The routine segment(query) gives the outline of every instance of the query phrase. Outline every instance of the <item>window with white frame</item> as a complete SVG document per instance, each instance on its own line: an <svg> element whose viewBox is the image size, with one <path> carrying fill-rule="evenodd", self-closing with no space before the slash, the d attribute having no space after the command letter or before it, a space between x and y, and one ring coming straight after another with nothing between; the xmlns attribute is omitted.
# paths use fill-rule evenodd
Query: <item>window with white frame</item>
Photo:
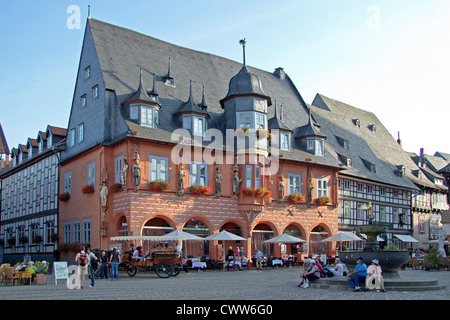
<svg viewBox="0 0 450 320"><path fill-rule="evenodd" d="M91 68L89 65L86 69L85 67L84 74L84 78L87 79L91 77Z"/></svg>
<svg viewBox="0 0 450 320"><path fill-rule="evenodd" d="M45 225L43 226L45 227L44 232L44 242L45 244L50 243L52 243L51 239L52 235L52 234L56 233L54 231L54 222L52 221L47 221Z"/></svg>
<svg viewBox="0 0 450 320"><path fill-rule="evenodd" d="M350 201L343 201L343 217L346 218L350 218L350 213L351 209L350 211L351 206L349 205L351 205Z"/></svg>
<svg viewBox="0 0 450 320"><path fill-rule="evenodd" d="M357 219L362 220L365 218L365 210L362 209L363 204L361 203L357 203Z"/></svg>
<svg viewBox="0 0 450 320"><path fill-rule="evenodd" d="M76 135L75 128L74 128L70 130L69 139L69 143L71 147L75 146L75 137Z"/></svg>
<svg viewBox="0 0 450 320"><path fill-rule="evenodd" d="M76 242L81 243L81 223L78 221L73 223L73 241Z"/></svg>
<svg viewBox="0 0 450 320"><path fill-rule="evenodd" d="M320 178L318 179L317 180L317 196L320 197L324 196L328 196L328 180Z"/></svg>
<svg viewBox="0 0 450 320"><path fill-rule="evenodd" d="M207 185L207 164L193 161L191 163L190 177L191 181L191 185L194 185L199 184L205 186Z"/></svg>
<svg viewBox="0 0 450 320"><path fill-rule="evenodd" d="M77 135L78 139L77 138L78 142L78 143L82 143L84 140L84 123L82 123L78 125L77 129L78 133Z"/></svg>
<svg viewBox="0 0 450 320"><path fill-rule="evenodd" d="M123 157L121 156L115 158L115 183L118 184L123 184L123 173L122 175L123 169Z"/></svg>
<svg viewBox="0 0 450 320"><path fill-rule="evenodd" d="M70 243L71 243L71 224L69 223L65 223L63 227L63 243L67 244Z"/></svg>
<svg viewBox="0 0 450 320"><path fill-rule="evenodd" d="M88 244L92 243L91 242L91 221L89 220L85 220L87 221L83 221L83 243Z"/></svg>
<svg viewBox="0 0 450 320"><path fill-rule="evenodd" d="M98 98L99 94L99 87L100 86L96 85L92 88L92 99Z"/></svg>
<svg viewBox="0 0 450 320"><path fill-rule="evenodd" d="M150 155L150 181L168 181L168 158L166 157L162 157Z"/></svg>
<svg viewBox="0 0 450 320"><path fill-rule="evenodd" d="M301 176L296 174L288 174L288 192L289 196L291 194L301 193Z"/></svg>
<svg viewBox="0 0 450 320"><path fill-rule="evenodd" d="M64 193L68 192L67 193L71 194L72 178L72 173L70 172L64 174Z"/></svg>
<svg viewBox="0 0 450 320"><path fill-rule="evenodd" d="M94 163L87 165L87 185L91 185L95 187L95 163Z"/></svg>
<svg viewBox="0 0 450 320"><path fill-rule="evenodd" d="M192 132L193 135L202 136L203 136L207 128L206 127L206 119L204 116L194 115L184 115L182 119L183 124L183 128Z"/></svg>
<svg viewBox="0 0 450 320"><path fill-rule="evenodd" d="M133 120L138 120L139 118L139 107L137 106L130 106L130 119Z"/></svg>
<svg viewBox="0 0 450 320"><path fill-rule="evenodd" d="M237 112L236 115L236 127L239 128L243 128L245 127L253 129L266 129L267 127L267 119L266 114L258 112L250 111L252 112Z"/></svg>
<svg viewBox="0 0 450 320"><path fill-rule="evenodd" d="M256 187L261 187L261 170L260 166L255 166L255 176L253 174L253 170L254 166L252 165L246 165L245 170L245 187L248 188ZM256 178L254 180L253 177L255 177Z"/></svg>
<svg viewBox="0 0 450 320"><path fill-rule="evenodd" d="M282 150L289 151L290 149L290 133L284 132L280 132L280 149Z"/></svg>
<svg viewBox="0 0 450 320"><path fill-rule="evenodd" d="M141 125L152 127L154 127L154 109L153 107L141 106Z"/></svg>
<svg viewBox="0 0 450 320"><path fill-rule="evenodd" d="M81 96L80 101L81 99L80 103L82 108L86 107L87 103L87 95L85 94Z"/></svg>
<svg viewBox="0 0 450 320"><path fill-rule="evenodd" d="M39 235L39 224L35 223L33 223L32 225L31 223L30 234L30 239L29 243L33 245L35 244L34 240L37 235Z"/></svg>
<svg viewBox="0 0 450 320"><path fill-rule="evenodd" d="M386 207L384 206L380 206L379 221L382 222L387 222L386 219Z"/></svg>

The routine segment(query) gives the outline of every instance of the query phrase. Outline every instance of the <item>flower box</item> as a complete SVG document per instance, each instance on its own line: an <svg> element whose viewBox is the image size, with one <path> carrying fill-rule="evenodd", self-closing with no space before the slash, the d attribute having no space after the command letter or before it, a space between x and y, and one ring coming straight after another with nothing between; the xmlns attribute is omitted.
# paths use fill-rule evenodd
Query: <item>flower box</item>
<svg viewBox="0 0 450 320"><path fill-rule="evenodd" d="M256 189L254 188L244 188L243 187L242 192L245 196L254 196L256 192Z"/></svg>
<svg viewBox="0 0 450 320"><path fill-rule="evenodd" d="M24 244L28 243L28 237L24 236L19 238L19 243L22 245L26 245Z"/></svg>
<svg viewBox="0 0 450 320"><path fill-rule="evenodd" d="M261 187L257 187L255 191L256 196L259 197L269 197L270 199L271 195L271 191L268 189Z"/></svg>
<svg viewBox="0 0 450 320"><path fill-rule="evenodd" d="M121 183L117 183L111 186L111 190L116 193L117 192L121 191L123 187Z"/></svg>
<svg viewBox="0 0 450 320"><path fill-rule="evenodd" d="M67 201L69 200L71 196L69 192L65 192L59 195L59 200L63 202Z"/></svg>
<svg viewBox="0 0 450 320"><path fill-rule="evenodd" d="M211 188L207 186L199 185L201 184L197 184L195 185L191 185L191 192L195 195L204 196L208 195L211 191Z"/></svg>
<svg viewBox="0 0 450 320"><path fill-rule="evenodd" d="M95 192L94 186L92 185L86 185L82 187L82 193L85 194L91 193Z"/></svg>
<svg viewBox="0 0 450 320"><path fill-rule="evenodd" d="M39 243L43 242L43 237L39 235L36 235L33 239L33 243L36 244L41 244Z"/></svg>
<svg viewBox="0 0 450 320"><path fill-rule="evenodd" d="M156 192L162 192L168 190L170 187L169 183L166 181L151 181L150 184L150 190Z"/></svg>
<svg viewBox="0 0 450 320"><path fill-rule="evenodd" d="M290 194L288 197L288 201L291 203L295 204L304 203L306 202L306 199L304 195L300 193L293 193L295 194Z"/></svg>
<svg viewBox="0 0 450 320"><path fill-rule="evenodd" d="M317 205L321 206L326 205L326 204L331 202L331 201L330 197L326 196L323 196L316 199L316 201Z"/></svg>
<svg viewBox="0 0 450 320"><path fill-rule="evenodd" d="M259 139L263 139L268 137L268 131L265 129L258 129L256 132L257 138Z"/></svg>

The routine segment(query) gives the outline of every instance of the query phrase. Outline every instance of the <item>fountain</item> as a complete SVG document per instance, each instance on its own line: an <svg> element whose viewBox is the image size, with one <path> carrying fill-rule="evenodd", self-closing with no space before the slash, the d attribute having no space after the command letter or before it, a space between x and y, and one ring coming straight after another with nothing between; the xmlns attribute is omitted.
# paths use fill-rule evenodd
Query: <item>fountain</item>
<svg viewBox="0 0 450 320"><path fill-rule="evenodd" d="M372 211L372 205L370 201L368 205L361 208L368 211L368 225L357 226L357 233L367 235L367 241L362 251L339 251L338 255L342 263L346 264L352 271L355 266L357 257L362 256L366 265L370 265L373 259L377 259L382 267L386 290L403 290L407 291L418 290L438 290L447 288L438 284L437 280L429 279L407 279L400 277L399 273L400 267L408 262L409 253L405 250L382 250L379 245L377 239L379 234L386 233L390 226L389 224L378 223L374 222L374 217ZM345 277L334 277L332 278L322 278L316 281L312 287L321 288L350 288Z"/></svg>

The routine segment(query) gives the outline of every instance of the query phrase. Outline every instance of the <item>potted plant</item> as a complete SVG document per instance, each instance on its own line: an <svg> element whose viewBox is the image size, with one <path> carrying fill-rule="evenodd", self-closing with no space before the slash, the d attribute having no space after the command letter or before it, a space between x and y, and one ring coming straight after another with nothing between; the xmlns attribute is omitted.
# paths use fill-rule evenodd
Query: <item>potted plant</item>
<svg viewBox="0 0 450 320"><path fill-rule="evenodd" d="M33 243L38 244L38 245L43 241L43 237L40 235L36 235L33 239Z"/></svg>
<svg viewBox="0 0 450 320"><path fill-rule="evenodd" d="M293 193L288 196L288 201L293 204L305 203L306 201L306 199L304 195L300 193Z"/></svg>
<svg viewBox="0 0 450 320"><path fill-rule="evenodd" d="M111 188L113 192L117 192L121 191L123 186L122 185L121 183L117 183L113 185L112 184Z"/></svg>
<svg viewBox="0 0 450 320"><path fill-rule="evenodd" d="M50 237L51 242L53 243L57 242L59 238L58 234L52 233Z"/></svg>
<svg viewBox="0 0 450 320"><path fill-rule="evenodd" d="M318 197L316 200L317 205L321 206L326 205L326 204L331 202L331 201L330 197L326 196L321 196L323 197Z"/></svg>
<svg viewBox="0 0 450 320"><path fill-rule="evenodd" d="M14 237L10 237L12 238L9 238L7 242L8 242L8 245L12 247L13 246L15 246L16 242L16 238Z"/></svg>
<svg viewBox="0 0 450 320"><path fill-rule="evenodd" d="M89 193L93 193L95 190L93 185L86 185L82 187L82 193L85 194Z"/></svg>
<svg viewBox="0 0 450 320"><path fill-rule="evenodd" d="M167 181L163 180L158 180L156 181L151 181L150 184L150 190L156 192L163 192L169 189L170 187L169 183Z"/></svg>
<svg viewBox="0 0 450 320"><path fill-rule="evenodd" d="M69 200L71 196L69 192L65 192L59 195L59 200L63 202L67 201Z"/></svg>
<svg viewBox="0 0 450 320"><path fill-rule="evenodd" d="M191 192L195 195L205 196L211 192L211 188L207 186L205 186L198 184L194 184L196 185L191 185Z"/></svg>
<svg viewBox="0 0 450 320"><path fill-rule="evenodd" d="M37 261L34 264L37 270L36 273L36 284L39 285L45 285L47 282L47 278L49 262L41 263L43 262Z"/></svg>
<svg viewBox="0 0 450 320"><path fill-rule="evenodd" d="M63 245L59 246L59 250L62 252L67 253L69 252L70 248L69 244L65 243L66 244L61 244Z"/></svg>
<svg viewBox="0 0 450 320"><path fill-rule="evenodd" d="M24 245L28 243L28 238L27 236L23 236L19 238L19 243L22 245Z"/></svg>
<svg viewBox="0 0 450 320"><path fill-rule="evenodd" d="M265 129L258 129L256 132L257 138L259 139L263 139L268 137L268 131Z"/></svg>
<svg viewBox="0 0 450 320"><path fill-rule="evenodd" d="M425 270L435 269L439 269L443 261L443 258L440 253L438 249L433 247L434 248L431 248L426 256L424 256L424 262Z"/></svg>

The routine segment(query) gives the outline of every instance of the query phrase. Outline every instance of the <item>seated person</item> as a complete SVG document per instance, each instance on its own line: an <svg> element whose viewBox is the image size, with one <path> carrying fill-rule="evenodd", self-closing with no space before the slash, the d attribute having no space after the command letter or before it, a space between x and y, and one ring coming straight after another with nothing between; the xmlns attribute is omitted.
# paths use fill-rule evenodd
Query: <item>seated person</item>
<svg viewBox="0 0 450 320"><path fill-rule="evenodd" d="M377 259L371 260L372 264L368 267L367 271L366 284L366 290L374 288L378 290L381 289L383 293L384 292L385 292L384 284L384 280L382 274L382 269Z"/></svg>
<svg viewBox="0 0 450 320"><path fill-rule="evenodd" d="M31 261L28 262L28 266L26 270L27 272L28 270L31 274L31 281L33 281L36 277L37 268L35 267L33 262Z"/></svg>
<svg viewBox="0 0 450 320"><path fill-rule="evenodd" d="M304 288L308 288L310 282L316 280L320 278L320 270L315 260L311 259L309 263L311 267L311 269L303 274L302 276L302 280L299 286L300 287Z"/></svg>
<svg viewBox="0 0 450 320"><path fill-rule="evenodd" d="M354 290L355 291L360 291L361 289L359 285L361 281L365 281L365 279L367 275L367 267L365 263L364 265L364 258L360 255L357 259L357 264L353 272L347 275L347 280L349 284Z"/></svg>
<svg viewBox="0 0 450 320"><path fill-rule="evenodd" d="M20 263L15 269L15 271L25 271L27 267L25 266L24 262L20 262Z"/></svg>
<svg viewBox="0 0 450 320"><path fill-rule="evenodd" d="M331 268L330 271L334 274L332 275L339 276L343 276L347 274L344 274L344 264L341 263L339 258L336 258L335 260L335 264L334 268Z"/></svg>

